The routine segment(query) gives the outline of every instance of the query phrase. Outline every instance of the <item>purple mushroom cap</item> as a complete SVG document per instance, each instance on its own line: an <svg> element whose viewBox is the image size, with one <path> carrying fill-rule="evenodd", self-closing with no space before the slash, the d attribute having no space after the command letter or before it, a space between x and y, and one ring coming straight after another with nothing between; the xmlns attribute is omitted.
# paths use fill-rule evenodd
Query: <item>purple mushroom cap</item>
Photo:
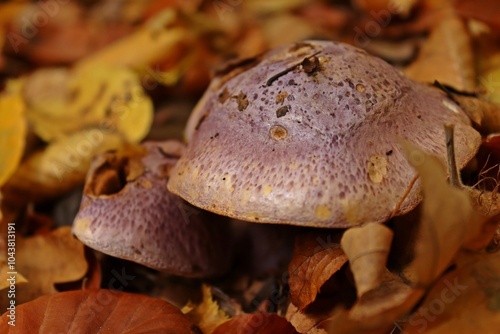
<svg viewBox="0 0 500 334"><path fill-rule="evenodd" d="M215 78L191 116L186 131L189 146L174 168L168 185L168 189L197 207L223 215L247 221L321 227L347 227L369 222L384 222L397 207L416 175L398 145L398 138L404 138L446 161L444 124L455 124L456 161L461 168L474 156L480 144L480 136L470 125L469 119L458 106L438 91L410 80L384 61L346 44L322 41L306 41L272 50L258 57L230 66ZM418 180L395 213L402 214L414 208L420 201Z"/></svg>
<svg viewBox="0 0 500 334"><path fill-rule="evenodd" d="M152 268L173 274L190 277L203 277L221 275L228 269L231 260L229 251L230 243L228 222L221 221L224 217L219 217L191 206L180 198L167 191L168 176L172 167L184 150L184 144L172 141L162 143L145 143L142 150L121 154L114 152L105 153L94 159L88 174L80 210L74 222L73 232L81 241L90 247L110 255L140 263ZM207 220L215 220L208 224Z"/></svg>

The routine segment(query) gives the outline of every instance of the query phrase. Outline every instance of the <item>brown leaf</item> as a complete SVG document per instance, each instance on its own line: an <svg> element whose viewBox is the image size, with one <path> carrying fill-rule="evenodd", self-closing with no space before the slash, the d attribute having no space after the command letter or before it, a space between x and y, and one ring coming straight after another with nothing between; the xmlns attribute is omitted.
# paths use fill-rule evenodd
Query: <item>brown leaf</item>
<svg viewBox="0 0 500 334"><path fill-rule="evenodd" d="M259 313L253 314L245 314L234 318L216 328L213 334L237 334L241 333L252 334L294 334L298 333L290 323L286 319L275 314Z"/></svg>
<svg viewBox="0 0 500 334"><path fill-rule="evenodd" d="M492 27L496 29L500 29L500 22L498 19L500 16L500 3L496 0L456 0L453 2L458 13L464 17L468 18L472 18L486 23Z"/></svg>
<svg viewBox="0 0 500 334"><path fill-rule="evenodd" d="M447 181L447 176L443 164L435 157L427 154L408 142L401 143L409 161L419 174L421 180L424 197L422 212L422 218L417 241L415 247L415 258L410 266L409 271L414 273L417 283L426 286L433 282L450 264L458 250L465 244L481 234L483 220L479 213L474 211L471 202L469 193L465 190L451 186Z"/></svg>
<svg viewBox="0 0 500 334"><path fill-rule="evenodd" d="M329 333L341 334L374 333L388 333L396 320L411 310L413 306L422 296L424 290L418 289L414 289L407 285L396 275L386 272L383 282L379 287L364 294L358 301L351 310L337 310L330 319L326 320L318 325L329 330Z"/></svg>
<svg viewBox="0 0 500 334"><path fill-rule="evenodd" d="M9 311L3 314L0 320L0 333L38 333L42 334L61 333L130 333L199 333L199 329L175 307L165 301L137 294L126 293L113 290L100 289L96 290L70 291L44 296L28 303L16 307L15 318L15 327L9 324Z"/></svg>
<svg viewBox="0 0 500 334"><path fill-rule="evenodd" d="M432 288L417 311L410 316L408 323L402 332L410 334L422 333L437 334L454 333L458 334L479 333L497 333L500 326L500 265L500 253L492 254L473 254L464 252L459 256L457 268L443 276Z"/></svg>
<svg viewBox="0 0 500 334"><path fill-rule="evenodd" d="M84 253L84 247L82 243L73 237L70 226L66 226L44 235L36 235L32 237L24 238L18 237L16 240L16 255L15 270L25 276L28 283L16 287L16 301L18 304L26 302L43 295L58 292L54 286L55 283L65 283L79 280L86 274L88 266ZM5 299L1 302L8 302ZM2 307L6 306L2 303Z"/></svg>
<svg viewBox="0 0 500 334"><path fill-rule="evenodd" d="M356 284L358 296L361 296L366 292L371 290L379 286L382 280L386 267L387 259L391 245L393 233L389 228L383 225L375 223L370 223L360 227L354 227L347 230L342 237L341 242L342 248L349 260L350 265Z"/></svg>
<svg viewBox="0 0 500 334"><path fill-rule="evenodd" d="M418 81L426 83L432 83L437 80L442 83L464 91L473 91L475 88L475 75L471 42L467 29L463 21L454 13L452 9L448 8L443 10L443 15L438 21L431 34L421 50L417 60L405 69L405 74L412 79Z"/></svg>
<svg viewBox="0 0 500 334"><path fill-rule="evenodd" d="M339 238L340 236L338 232L322 233L318 232L305 235L301 235L297 237L293 257L288 268L290 276L289 281L291 298L294 305L302 310L314 301L322 285L347 262L347 258L340 247Z"/></svg>

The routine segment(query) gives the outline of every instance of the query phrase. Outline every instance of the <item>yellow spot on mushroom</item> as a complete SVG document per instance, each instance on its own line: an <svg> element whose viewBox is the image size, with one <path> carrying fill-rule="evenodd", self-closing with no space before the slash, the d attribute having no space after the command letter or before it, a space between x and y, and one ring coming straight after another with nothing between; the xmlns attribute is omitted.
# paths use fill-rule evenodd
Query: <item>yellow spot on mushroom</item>
<svg viewBox="0 0 500 334"><path fill-rule="evenodd" d="M283 104L283 103L285 99L288 95L289 94L285 91L286 92L282 92L278 94L277 93L276 99L276 103Z"/></svg>
<svg viewBox="0 0 500 334"><path fill-rule="evenodd" d="M276 125L271 127L269 132L272 139L278 141L286 138L288 134L286 129L282 126L280 125Z"/></svg>
<svg viewBox="0 0 500 334"><path fill-rule="evenodd" d="M368 175L371 181L375 183L381 183L387 173L387 168L388 164L386 158L382 156L371 156L367 164L368 174Z"/></svg>
<svg viewBox="0 0 500 334"><path fill-rule="evenodd" d="M266 185L263 189L263 194L266 196L270 194L272 190L272 187L268 185Z"/></svg>
<svg viewBox="0 0 500 334"><path fill-rule="evenodd" d="M318 219L327 219L331 217L331 211L329 207L325 205L320 205L316 207L315 214Z"/></svg>
<svg viewBox="0 0 500 334"><path fill-rule="evenodd" d="M148 189L152 188L152 184L149 180L145 179L144 179L140 181L140 185L144 188Z"/></svg>
<svg viewBox="0 0 500 334"><path fill-rule="evenodd" d="M90 225L90 220L87 218L76 219L73 226L74 234L80 237L81 237L86 234L91 233L91 230L88 229L89 223Z"/></svg>
<svg viewBox="0 0 500 334"><path fill-rule="evenodd" d="M356 90L361 93L365 91L366 90L365 86L361 84L357 84L356 86Z"/></svg>

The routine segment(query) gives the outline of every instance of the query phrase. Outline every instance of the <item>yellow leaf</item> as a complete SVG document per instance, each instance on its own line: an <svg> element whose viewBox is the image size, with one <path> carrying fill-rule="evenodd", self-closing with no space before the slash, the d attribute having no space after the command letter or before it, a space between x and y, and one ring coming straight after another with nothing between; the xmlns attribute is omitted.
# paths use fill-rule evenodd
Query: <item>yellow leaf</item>
<svg viewBox="0 0 500 334"><path fill-rule="evenodd" d="M104 128L109 131L121 132L126 139L132 142L138 142L146 136L152 123L153 113L153 106L151 100L144 92L137 74L131 70L123 67L105 66L95 66L86 70L74 71L56 68L39 70L26 79L24 86L24 96L28 105L27 116L35 131L41 138L47 141L53 141L64 137L74 132L90 127Z"/></svg>
<svg viewBox="0 0 500 334"><path fill-rule="evenodd" d="M218 303L213 300L210 287L204 284L202 287L203 299L201 303L195 306L190 303L183 308L182 310L193 322L197 324L204 333L209 334L213 332L218 326L225 322L229 320L229 318L224 311L220 309Z"/></svg>
<svg viewBox="0 0 500 334"><path fill-rule="evenodd" d="M0 187L9 178L16 169L22 157L25 145L26 123L24 116L24 107L22 99L12 86L8 86L5 92L0 95Z"/></svg>

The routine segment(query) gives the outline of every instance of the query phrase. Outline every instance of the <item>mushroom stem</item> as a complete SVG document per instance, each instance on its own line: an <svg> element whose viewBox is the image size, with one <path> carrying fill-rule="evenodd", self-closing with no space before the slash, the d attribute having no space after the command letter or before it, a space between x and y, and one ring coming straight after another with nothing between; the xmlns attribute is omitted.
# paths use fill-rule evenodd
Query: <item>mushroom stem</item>
<svg viewBox="0 0 500 334"><path fill-rule="evenodd" d="M463 186L458 170L456 162L455 150L454 145L454 126L451 124L445 124L445 131L447 151L447 160L450 184L458 188L463 188Z"/></svg>

